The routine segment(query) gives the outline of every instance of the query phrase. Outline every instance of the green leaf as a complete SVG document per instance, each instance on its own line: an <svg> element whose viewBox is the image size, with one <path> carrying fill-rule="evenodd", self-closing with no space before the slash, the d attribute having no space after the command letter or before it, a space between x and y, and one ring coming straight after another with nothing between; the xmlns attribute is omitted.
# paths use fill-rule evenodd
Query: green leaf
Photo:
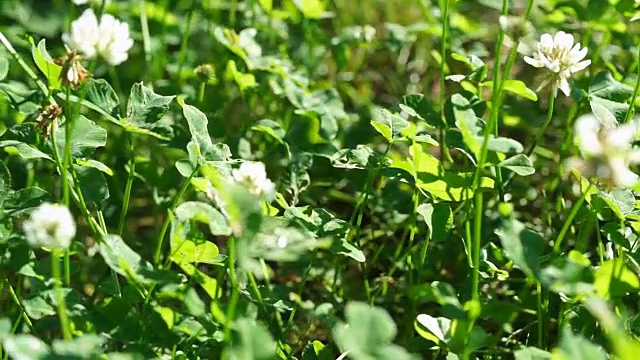
<svg viewBox="0 0 640 360"><path fill-rule="evenodd" d="M419 314L416 319L416 323L415 327L419 335L428 340L433 342L442 348L445 348L450 341L451 337L451 326L452 320L442 317L435 318L427 314Z"/></svg>
<svg viewBox="0 0 640 360"><path fill-rule="evenodd" d="M197 221L208 225L210 230L213 235L229 235L231 232L226 219L219 211L210 205L202 202L190 201L181 204L175 211L176 219L183 222L191 220Z"/></svg>
<svg viewBox="0 0 640 360"><path fill-rule="evenodd" d="M53 60L46 49L45 39L41 40L36 47L32 38L29 38L32 48L32 55L33 59L40 71L44 74L47 79L49 90L55 90L61 88L61 78L62 66L53 63Z"/></svg>
<svg viewBox="0 0 640 360"><path fill-rule="evenodd" d="M188 222L174 222L172 226L171 241L171 260L179 264L186 263L209 263L211 264L220 263L218 247L204 238L203 234Z"/></svg>
<svg viewBox="0 0 640 360"><path fill-rule="evenodd" d="M591 261L579 252L573 250L566 256L559 257L553 260L552 264L546 267L541 271L540 278L541 283L549 287L554 292L569 295L582 294L594 292L592 283L594 278L591 269Z"/></svg>
<svg viewBox="0 0 640 360"><path fill-rule="evenodd" d="M346 256L351 258L359 262L365 262L366 260L364 253L358 248L354 245L349 243L346 239L339 239L330 249L333 253Z"/></svg>
<svg viewBox="0 0 640 360"><path fill-rule="evenodd" d="M7 336L11 334L11 328L12 328L10 319L6 318L2 317L4 318L0 318L0 342L2 342Z"/></svg>
<svg viewBox="0 0 640 360"><path fill-rule="evenodd" d="M539 263L543 248L543 239L539 234L530 229L526 228L524 224L515 219L512 218L504 220L501 226L496 232L500 239L506 255L509 259L513 260L514 264L520 268L531 277L537 278L540 268Z"/></svg>
<svg viewBox="0 0 640 360"><path fill-rule="evenodd" d="M602 71L594 76L589 86L589 96L591 96L618 102L626 102L633 94L634 89L630 86L619 82L615 80L609 71Z"/></svg>
<svg viewBox="0 0 640 360"><path fill-rule="evenodd" d="M145 360L145 358L142 354L132 353L108 353L107 355L106 353L107 359L108 360ZM178 359L180 358L175 358Z"/></svg>
<svg viewBox="0 0 640 360"><path fill-rule="evenodd" d="M608 358L605 351L600 347L581 336L572 333L570 329L564 328L562 332L560 343L557 350L563 357L563 359L597 360L604 360Z"/></svg>
<svg viewBox="0 0 640 360"><path fill-rule="evenodd" d="M50 156L31 146L22 142L13 140L5 140L0 142L0 148L13 148L17 153L20 157L26 160L37 159L43 159L51 161L54 161Z"/></svg>
<svg viewBox="0 0 640 360"><path fill-rule="evenodd" d="M261 119L256 124L251 127L251 130L258 131L267 134L280 143L286 145L284 139L286 132L279 123L270 119Z"/></svg>
<svg viewBox="0 0 640 360"><path fill-rule="evenodd" d="M6 214L15 216L24 213L29 212L34 208L46 201L52 201L52 198L48 192L38 187L29 187L10 192L6 198L3 207Z"/></svg>
<svg viewBox="0 0 640 360"><path fill-rule="evenodd" d="M547 360L552 358L552 354L544 350L533 347L525 347L515 351L514 354L515 360Z"/></svg>
<svg viewBox="0 0 640 360"><path fill-rule="evenodd" d="M235 60L229 60L227 63L226 71L225 73L226 77L234 81L239 88L241 92L243 92L250 88L257 86L257 83L253 74L249 73L244 73L238 70Z"/></svg>
<svg viewBox="0 0 640 360"><path fill-rule="evenodd" d="M230 359L253 359L257 360L268 359L272 359L275 357L276 349L275 343L267 330L260 324L253 320L243 318L235 320L233 324L234 335L231 342L231 347L229 350Z"/></svg>
<svg viewBox="0 0 640 360"><path fill-rule="evenodd" d="M19 334L6 338L3 342L3 349L12 359L19 360L32 360L45 359L49 358L50 350L48 346L39 339L31 335L23 334Z"/></svg>
<svg viewBox="0 0 640 360"><path fill-rule="evenodd" d="M400 116L400 115L392 113L386 109L381 108L372 113L371 125L390 142L394 139L400 137L400 132L408 127L409 127L409 122Z"/></svg>
<svg viewBox="0 0 640 360"><path fill-rule="evenodd" d="M590 97L590 106L595 117L603 124L607 126L612 126L623 121L627 111L628 111L629 105L595 97Z"/></svg>
<svg viewBox="0 0 640 360"><path fill-rule="evenodd" d="M632 233L631 229L627 227L616 222L609 222L602 226L601 226L600 230L605 236L607 240L619 246L621 246L627 249L632 250L632 244L629 238L628 238Z"/></svg>
<svg viewBox="0 0 640 360"><path fill-rule="evenodd" d="M108 82L103 79L98 79L90 78L86 81L85 90L86 99L105 112L114 116L117 114L120 101L117 94Z"/></svg>
<svg viewBox="0 0 640 360"><path fill-rule="evenodd" d="M103 353L101 347L104 341L104 339L96 335L83 335L83 336L69 340L61 341L63 340L54 340L52 345L53 351L57 356L84 359L88 359L97 357Z"/></svg>
<svg viewBox="0 0 640 360"><path fill-rule="evenodd" d="M339 346L343 353L348 351L350 359L371 359L398 360L411 359L411 355L403 349L391 343L397 333L397 328L393 320L385 310L359 302L350 302L346 305L345 312L347 324L339 323L333 330L333 337Z"/></svg>
<svg viewBox="0 0 640 360"><path fill-rule="evenodd" d="M431 241L443 241L447 240L453 225L453 217L451 209L448 203L441 202L436 204L423 204L418 207L417 211L424 219L431 233Z"/></svg>
<svg viewBox="0 0 640 360"><path fill-rule="evenodd" d="M447 128L440 115L435 109L422 94L410 94L403 97L404 110L412 116L417 117L433 127L440 129L444 129ZM408 111L408 109L412 109L414 111Z"/></svg>
<svg viewBox="0 0 640 360"><path fill-rule="evenodd" d="M106 179L103 172L95 168L76 165L73 165L77 174L78 182L84 196L84 200L87 204L91 204L95 206L99 209L102 209L104 203L110 196L109 190Z"/></svg>
<svg viewBox="0 0 640 360"><path fill-rule="evenodd" d="M484 127L484 124L482 120L477 118L473 110L470 102L463 96L459 94L454 94L451 98L451 102L453 106L453 113L456 121L455 123L462 135L463 140L466 145L477 158L481 149L482 144L482 140L478 135Z"/></svg>
<svg viewBox="0 0 640 360"><path fill-rule="evenodd" d="M509 170L521 176L527 176L531 175L535 173L535 169L529 157L523 154L518 154L510 158L506 159L497 165L501 167Z"/></svg>
<svg viewBox="0 0 640 360"><path fill-rule="evenodd" d="M32 319L38 320L48 316L54 316L57 312L56 308L52 305L50 297L51 293L50 291L42 291L33 293L27 298L23 299L21 302L24 309L28 316Z"/></svg>
<svg viewBox="0 0 640 360"><path fill-rule="evenodd" d="M3 81L6 77L8 73L9 69L9 61L7 57L0 57L0 81Z"/></svg>
<svg viewBox="0 0 640 360"><path fill-rule="evenodd" d="M91 159L76 159L76 163L81 166L86 167L90 167L100 171L107 175L112 176L114 175L113 170L111 169L106 165L99 161Z"/></svg>
<svg viewBox="0 0 640 360"><path fill-rule="evenodd" d="M637 275L626 267L623 260L619 259L614 259L605 262L595 270L595 275L594 286L598 294L606 298L613 298L620 297L630 292L636 292L640 287L640 282L638 279Z"/></svg>
<svg viewBox="0 0 640 360"><path fill-rule="evenodd" d="M117 273L123 276L130 276L137 273L141 266L142 257L134 251L124 242L120 236L110 234L104 237L104 242L99 247L100 253L104 259L107 265Z"/></svg>
<svg viewBox="0 0 640 360"><path fill-rule="evenodd" d="M504 137L495 137L492 135L490 135L487 146L488 150L506 154L516 153L520 153L524 150L523 146L517 141L513 139Z"/></svg>
<svg viewBox="0 0 640 360"><path fill-rule="evenodd" d="M503 90L514 94L529 100L535 101L539 100L535 92L527 87L525 83L519 80L508 79L504 82L503 86ZM490 81L483 83L483 87L491 88L493 85L493 81Z"/></svg>
<svg viewBox="0 0 640 360"><path fill-rule="evenodd" d="M176 96L164 96L156 94L152 90L140 83L135 83L132 88L127 106L127 117L123 125L129 131L150 135L162 139L167 139L171 132L171 124L163 123L162 118L169 109L172 101Z"/></svg>
<svg viewBox="0 0 640 360"><path fill-rule="evenodd" d="M71 137L71 154L73 158L83 158L88 157L95 152L96 148L105 146L107 139L107 131L95 123L84 116L82 115L76 117L71 124L72 128ZM64 141L66 132L68 129L67 125L56 129L56 138L60 140L57 142L59 154L64 154L65 146Z"/></svg>
<svg viewBox="0 0 640 360"><path fill-rule="evenodd" d="M220 143L213 144L208 129L208 120L205 115L205 114L193 106L186 104L182 98L178 98L178 102L183 109L183 114L187 121L192 138L199 155L203 156L207 161L222 161L227 160L232 156L229 148L226 144Z"/></svg>
<svg viewBox="0 0 640 360"><path fill-rule="evenodd" d="M633 95L633 88L627 85L616 81L608 71L604 71L599 73L593 78L589 87L589 91L588 95L592 111L601 123L605 125L611 125L622 122L630 105L624 103Z"/></svg>
<svg viewBox="0 0 640 360"><path fill-rule="evenodd" d="M203 317L206 313L206 305L198 295L197 291L193 288L189 288L184 295L184 303L187 310L190 314L196 317Z"/></svg>
<svg viewBox="0 0 640 360"><path fill-rule="evenodd" d="M324 14L325 10L325 3L321 0L292 0L296 6L301 12L305 18L312 19L317 19L321 18Z"/></svg>

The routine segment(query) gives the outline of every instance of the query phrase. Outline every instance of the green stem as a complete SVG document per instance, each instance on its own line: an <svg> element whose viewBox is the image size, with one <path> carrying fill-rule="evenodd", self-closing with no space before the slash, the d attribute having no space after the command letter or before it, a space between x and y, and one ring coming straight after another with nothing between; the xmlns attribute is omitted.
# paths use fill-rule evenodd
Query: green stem
<svg viewBox="0 0 640 360"><path fill-rule="evenodd" d="M544 349L544 335L543 337L544 331L544 313L545 315L543 304L543 300L542 287L540 282L536 280L537 296L537 319L538 341L538 348Z"/></svg>
<svg viewBox="0 0 640 360"><path fill-rule="evenodd" d="M206 82L202 81L204 82L200 82L199 87L197 99L197 102L202 105L204 103L204 99L206 84Z"/></svg>
<svg viewBox="0 0 640 360"><path fill-rule="evenodd" d="M517 53L517 44L512 48L506 63L504 73L501 73L501 57L504 40L504 30L499 26L498 37L494 52L494 61L491 106L490 121L493 125L493 134L498 137L499 129L499 115L502 105L504 84L509 75L511 67ZM495 185L501 200L503 197L503 184L502 171L500 167L495 165L496 180ZM506 16L508 13L508 1L503 0L501 16Z"/></svg>
<svg viewBox="0 0 640 360"><path fill-rule="evenodd" d="M585 200L587 195L591 189L594 184L590 181L588 186L576 203L572 206L571 210L560 231L554 243L553 252L556 253L560 251L561 245L574 219L578 212L581 208Z"/></svg>
<svg viewBox="0 0 640 360"><path fill-rule="evenodd" d="M66 104L65 108L66 110L64 127L65 129L65 138L63 158L63 169L69 169L71 160L71 138L73 130L73 116L71 113L71 108L69 100L70 94L70 90L67 86L66 91ZM70 184L68 180L68 171L61 171L62 185L62 201L65 206L69 207L69 192Z"/></svg>
<svg viewBox="0 0 640 360"><path fill-rule="evenodd" d="M475 204L474 208L475 210L473 236L472 249L471 248L473 262L472 285L472 300L479 300L479 278L480 258L482 222L483 216L483 191L476 191L475 196Z"/></svg>
<svg viewBox="0 0 640 360"><path fill-rule="evenodd" d="M192 25L195 13L195 8L199 1L197 0L193 0L191 7L188 13L186 26L185 31L183 35L181 43L181 47L179 56L178 77L181 83L183 79L182 72L186 59L187 48Z"/></svg>
<svg viewBox="0 0 640 360"><path fill-rule="evenodd" d="M49 97L49 91L47 86L38 78L36 74L29 66L21 57L13 47L1 31L0 33L0 41L7 50L23 69L30 79L34 81L44 94L45 96Z"/></svg>
<svg viewBox="0 0 640 360"><path fill-rule="evenodd" d="M450 0L442 0L442 8L440 9L442 13L442 33L440 53L441 58L440 63L439 92L440 115L443 123L445 124L445 129L447 126L447 122L445 114L446 90L446 62L447 48L449 33L449 22ZM446 160L450 162L453 162L445 142L446 136L446 132L444 129L440 129L439 134L439 141L441 148L441 161Z"/></svg>
<svg viewBox="0 0 640 360"><path fill-rule="evenodd" d="M231 0L230 9L229 20L230 28L234 29L235 25L237 8L237 0Z"/></svg>
<svg viewBox="0 0 640 360"><path fill-rule="evenodd" d="M636 99L640 93L640 44L638 44L637 47L637 62L638 70L636 83L630 105L626 112L625 117L623 123L627 123L631 118L634 112Z"/></svg>
<svg viewBox="0 0 640 360"><path fill-rule="evenodd" d="M133 181L135 177L135 156L134 139L130 137L129 141L130 145L130 156L128 176L123 199L122 208L119 221L118 231L118 235L122 236L126 220L130 199Z"/></svg>
<svg viewBox="0 0 640 360"><path fill-rule="evenodd" d="M19 298L16 293L9 281L8 278L5 278L5 283L6 283L8 287L9 293L12 299L20 309L20 311L22 318L23 318L33 334L35 331L34 327L23 306L19 299Z"/></svg>
<svg viewBox="0 0 640 360"><path fill-rule="evenodd" d="M169 226L171 217L167 215L164 220L161 230L156 240L156 248L154 258L154 265L157 266L159 265L164 239ZM176 195L169 210L167 210L172 214L179 202L182 197L186 191L192 179L200 168L196 166L188 178L184 181L179 191Z"/></svg>
<svg viewBox="0 0 640 360"><path fill-rule="evenodd" d="M145 57L145 62L148 71L150 69L150 65L152 61L151 44L151 40L149 31L149 27L146 12L146 0L139 0L140 18L140 22L142 31L143 41L143 49Z"/></svg>
<svg viewBox="0 0 640 360"><path fill-rule="evenodd" d="M530 146L526 153L527 156L530 156L533 152L538 143L544 134L552 119L556 94L555 94L553 90L550 90L549 99L548 110L546 118L544 123L536 135L533 142Z"/></svg>
<svg viewBox="0 0 640 360"><path fill-rule="evenodd" d="M58 314L64 340L71 340L71 333L69 325L69 321L65 303L64 295L62 291L60 273L59 250L55 249L51 253L51 265L52 275L54 282L54 287L56 299L58 310Z"/></svg>
<svg viewBox="0 0 640 360"><path fill-rule="evenodd" d="M224 339L228 344L231 340L231 329L234 318L239 295L239 285L237 281L236 272L236 240L234 236L229 237L228 252L229 275L231 290L231 295L227 310L224 334Z"/></svg>

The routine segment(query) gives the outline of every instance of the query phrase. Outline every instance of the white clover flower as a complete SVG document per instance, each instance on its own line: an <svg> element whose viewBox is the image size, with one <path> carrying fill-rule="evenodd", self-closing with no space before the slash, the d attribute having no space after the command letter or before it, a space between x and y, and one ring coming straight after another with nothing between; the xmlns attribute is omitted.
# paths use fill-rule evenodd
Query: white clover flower
<svg viewBox="0 0 640 360"><path fill-rule="evenodd" d="M552 81L552 89L556 95L558 87L568 97L570 93L570 87L568 81L572 74L584 69L592 62L589 60L582 61L587 53L587 48L581 48L580 43L574 43L574 39L573 35L560 31L553 37L549 34L543 34L540 39L533 57L525 56L524 61L537 68L546 68L551 71L551 77L542 83L541 88Z"/></svg>
<svg viewBox="0 0 640 360"><path fill-rule="evenodd" d="M128 51L133 47L133 40L130 35L128 24L121 22L108 14L103 15L99 22L92 9L86 9L80 17L71 23L71 32L63 34L63 41L73 50L79 51L87 58L91 59L99 56L103 58L111 65L117 65L127 60L128 56Z"/></svg>
<svg viewBox="0 0 640 360"><path fill-rule="evenodd" d="M570 167L579 168L588 175L595 176L608 181L619 187L628 187L634 185L639 180L638 175L631 171L627 166L640 163L640 149L633 148L632 144L638 132L639 123L635 120L627 124L617 126L613 125L604 125L591 113L577 118L575 126L576 141L584 160L570 159Z"/></svg>
<svg viewBox="0 0 640 360"><path fill-rule="evenodd" d="M265 165L260 162L243 162L238 169L234 169L232 172L232 177L237 184L243 186L251 192L256 195L271 199L275 196L275 185L267 177Z"/></svg>
<svg viewBox="0 0 640 360"><path fill-rule="evenodd" d="M30 219L24 222L23 227L27 241L31 246L36 248L43 247L61 249L68 248L76 232L76 226L72 216L67 207L59 204L43 203L31 213Z"/></svg>

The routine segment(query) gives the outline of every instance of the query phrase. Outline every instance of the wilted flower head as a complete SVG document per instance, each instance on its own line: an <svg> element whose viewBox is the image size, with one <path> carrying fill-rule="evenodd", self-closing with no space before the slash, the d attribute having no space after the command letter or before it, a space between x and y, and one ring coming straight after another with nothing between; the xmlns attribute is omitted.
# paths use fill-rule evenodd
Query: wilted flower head
<svg viewBox="0 0 640 360"><path fill-rule="evenodd" d="M62 66L62 69L60 77L63 84L67 86L71 85L76 86L80 83L84 82L85 78L90 75L88 71L84 67L81 62L82 57L75 52L76 51L71 51L60 58L53 61L57 64Z"/></svg>
<svg viewBox="0 0 640 360"><path fill-rule="evenodd" d="M50 104L44 108L36 119L37 123L36 128L40 130L43 134L45 139L49 136L53 127L54 129L57 125L56 119L62 114L63 109L57 104Z"/></svg>
<svg viewBox="0 0 640 360"><path fill-rule="evenodd" d="M577 118L575 126L576 141L582 155L582 159L573 158L569 160L569 168L579 168L586 176L595 176L610 183L614 186L621 187L633 186L638 180L638 175L628 169L628 165L640 163L640 149L634 149L632 144L636 137L638 130L638 122L634 121L630 123L617 126L613 125L602 125L598 119L590 113Z"/></svg>
<svg viewBox="0 0 640 360"><path fill-rule="evenodd" d="M587 48L581 48L580 43L574 43L574 36L561 31L552 36L549 34L543 34L537 46L537 50L532 57L526 56L523 59L529 64L538 68L546 68L551 71L550 78L543 82L540 88L552 81L552 89L556 95L558 87L568 97L570 93L570 89L568 81L572 74L584 69L592 62L589 60L582 61L587 53Z"/></svg>
<svg viewBox="0 0 640 360"><path fill-rule="evenodd" d="M275 195L275 186L267 177L265 165L260 162L243 162L238 169L233 169L232 174L233 180L239 185L244 187L253 194L267 198L273 198Z"/></svg>
<svg viewBox="0 0 640 360"><path fill-rule="evenodd" d="M103 58L111 65L117 65L127 60L129 51L133 45L133 41L130 35L128 24L121 22L108 14L103 15L99 22L92 9L86 9L80 17L71 24L71 32L63 34L63 40L71 49L80 52L87 58L91 59L99 56Z"/></svg>
<svg viewBox="0 0 640 360"><path fill-rule="evenodd" d="M30 219L24 222L23 227L27 241L31 246L36 248L43 247L59 249L68 248L76 232L76 226L71 214L67 207L59 204L43 203L31 213Z"/></svg>

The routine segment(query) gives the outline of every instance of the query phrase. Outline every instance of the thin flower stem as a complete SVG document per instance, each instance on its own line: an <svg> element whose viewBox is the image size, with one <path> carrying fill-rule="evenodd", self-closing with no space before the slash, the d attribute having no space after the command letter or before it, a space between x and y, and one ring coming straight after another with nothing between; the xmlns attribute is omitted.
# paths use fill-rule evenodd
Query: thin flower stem
<svg viewBox="0 0 640 360"><path fill-rule="evenodd" d="M129 169L127 181L125 188L124 196L122 206L119 222L118 229L118 235L122 236L126 220L130 199L133 181L135 177L135 158L134 139L129 137L130 149L130 154Z"/></svg>
<svg viewBox="0 0 640 360"><path fill-rule="evenodd" d="M8 279L9 278L5 278L5 282L8 287L9 293L12 299L20 309L21 315L32 332L36 332L33 325L24 308L24 307L20 301L14 289Z"/></svg>
<svg viewBox="0 0 640 360"><path fill-rule="evenodd" d="M239 296L239 286L237 281L236 272L236 241L235 236L230 236L228 244L228 251L229 277L231 289L231 294L226 315L226 321L224 333L224 338L226 342L231 342L231 329L233 321L235 317L236 308Z"/></svg>
<svg viewBox="0 0 640 360"><path fill-rule="evenodd" d="M502 96L505 78L501 73L501 57L504 39L504 32L501 26L499 27L498 38L495 45L493 66L494 66L491 103L490 122L492 125L493 135L498 136L499 128L499 113L501 106L503 96ZM495 166L496 180L495 187L498 191L501 200L502 199L503 189L502 169L497 165ZM508 13L508 1L503 0L501 15L506 16Z"/></svg>
<svg viewBox="0 0 640 360"><path fill-rule="evenodd" d="M559 252L563 241L568 231L571 226L574 219L578 212L581 208L585 200L587 195L593 186L593 182L590 181L588 186L576 203L572 206L571 210L560 231L554 243L553 250L554 254L555 253Z"/></svg>
<svg viewBox="0 0 640 360"><path fill-rule="evenodd" d="M56 299L58 310L58 314L62 332L64 340L71 340L71 333L69 325L69 321L63 292L62 291L60 273L60 261L59 250L55 249L51 253L51 265L52 275L54 282L54 287Z"/></svg>
<svg viewBox="0 0 640 360"><path fill-rule="evenodd" d="M483 191L476 191L474 198L475 198L475 204L474 208L475 210L473 234L472 248L471 250L473 262L472 283L472 292L471 296L473 300L479 300L479 276L480 258L482 222L483 216Z"/></svg>
<svg viewBox="0 0 640 360"><path fill-rule="evenodd" d="M445 114L446 92L446 60L449 31L449 22L450 0L441 1L442 8L440 9L442 14L442 33L440 53L440 66L439 89L439 95L440 115L442 120L445 125L445 129L447 126L447 122ZM439 132L439 143L441 147L441 161L446 160L450 162L453 162L445 142L446 134L446 130L442 129Z"/></svg>
<svg viewBox="0 0 640 360"><path fill-rule="evenodd" d="M280 350L284 353L288 355L288 351L285 345L282 341L284 337L282 330L282 324L280 320L278 322L279 314L276 310L274 317L276 317L275 321L272 320L269 315L271 313L265 303L259 288L257 282L253 273L249 271L247 274L251 288L258 303L262 308L262 310L269 321L270 326L273 332L276 337L276 341Z"/></svg>
<svg viewBox="0 0 640 360"><path fill-rule="evenodd" d="M236 19L237 7L238 0L231 0L230 9L229 20L230 28L234 29Z"/></svg>
<svg viewBox="0 0 640 360"><path fill-rule="evenodd" d="M540 282L536 280L537 300L537 325L538 335L538 348L544 349L543 345L544 335L543 337L544 331L544 316L545 312L544 311L543 300L542 287Z"/></svg>
<svg viewBox="0 0 640 360"><path fill-rule="evenodd" d="M161 229L156 240L156 247L154 257L154 265L157 266L160 264L162 250L164 239L170 223L170 216L166 216ZM173 201L171 206L168 211L172 213L177 206L180 200L186 191L192 179L198 171L199 167L197 166L192 172L188 178L184 181L179 191L176 195Z"/></svg>
<svg viewBox="0 0 640 360"><path fill-rule="evenodd" d="M552 119L553 115L554 106L555 100L555 95L553 90L551 90L549 96L548 110L546 118L544 123L536 135L533 142L530 146L526 153L527 156L529 156L534 152L535 148L540 140L544 134Z"/></svg>
<svg viewBox="0 0 640 360"><path fill-rule="evenodd" d="M199 85L198 95L197 100L199 104L203 104L204 102L205 92L206 86L206 82L202 81Z"/></svg>
<svg viewBox="0 0 640 360"><path fill-rule="evenodd" d="M71 108L69 100L70 94L70 90L68 86L66 89L66 103L65 110L66 110L64 127L65 131L65 137L63 159L63 169L69 169L71 160L71 138L73 130L73 116L71 113ZM61 171L62 183L62 201L65 206L69 207L69 192L70 184L68 180L68 171Z"/></svg>
<svg viewBox="0 0 640 360"><path fill-rule="evenodd" d="M501 97L502 87L500 83L500 56L504 34L502 29L500 29L498 42L496 45L496 51L494 65L494 77L492 98L493 103L491 115L485 130L473 182L473 191L475 202L474 226L473 227L473 238L471 242L471 257L473 261L472 276L472 287L471 298L475 301L479 301L479 277L482 224L484 209L483 191L479 191L481 176L488 153L488 141L491 133L497 130L498 104ZM506 14L508 10L508 0L503 0L502 5L502 13ZM469 327L469 331L472 329L474 321L470 321ZM465 349L464 358L468 358L469 354Z"/></svg>
<svg viewBox="0 0 640 360"><path fill-rule="evenodd" d="M194 19L195 13L195 9L199 1L197 0L193 0L192 4L187 16L187 21L185 31L182 36L181 47L179 55L178 78L181 84L183 80L182 71L185 64L186 58L187 48L192 25Z"/></svg>
<svg viewBox="0 0 640 360"><path fill-rule="evenodd" d="M152 61L151 45L151 41L149 29L148 21L146 13L146 0L139 0L140 20L141 27L142 31L143 43L143 49L145 57L145 63L148 70Z"/></svg>
<svg viewBox="0 0 640 360"><path fill-rule="evenodd" d="M1 31L0 33L0 41L18 63L23 69L28 76L34 81L44 94L45 96L49 97L49 91L47 86L38 78L36 74L29 66L21 57L13 47ZM51 103L55 103L53 99Z"/></svg>
<svg viewBox="0 0 640 360"><path fill-rule="evenodd" d="M628 123L631 117L635 111L635 103L637 98L640 94L640 43L637 46L637 68L638 66L637 78L632 99L631 97L631 102L625 116L623 123Z"/></svg>

